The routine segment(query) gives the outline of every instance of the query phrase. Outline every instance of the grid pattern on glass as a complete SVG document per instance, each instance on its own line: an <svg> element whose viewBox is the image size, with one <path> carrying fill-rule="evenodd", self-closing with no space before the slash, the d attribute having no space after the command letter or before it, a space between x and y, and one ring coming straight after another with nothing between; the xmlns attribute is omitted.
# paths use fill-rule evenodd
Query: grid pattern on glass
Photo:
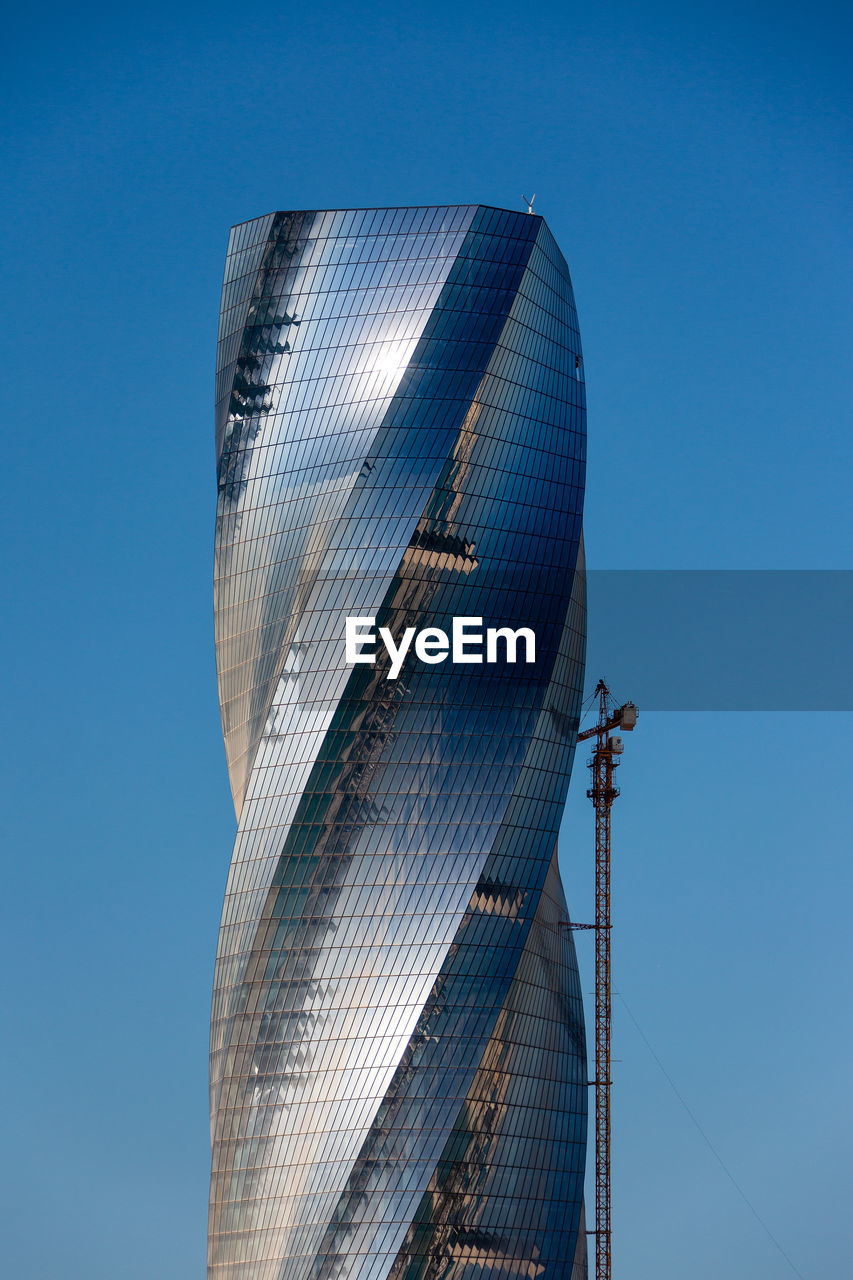
<svg viewBox="0 0 853 1280"><path fill-rule="evenodd" d="M584 463L584 395L580 347L568 270L542 219L483 207L281 213L233 229L226 268L217 378L218 509L216 571L217 659L229 771L240 821L220 931L212 1022L210 1275L232 1280L293 1280L322 1275L365 1277L471 1267L519 1275L568 1274L578 1243L586 1117L584 1044L573 949L553 853L572 760L582 680L585 630L579 555ZM537 663L526 667L411 664L392 682L385 662L348 668L342 643L346 616L373 616L398 637L407 626L450 628L453 617L474 615L500 626L534 628Z"/></svg>

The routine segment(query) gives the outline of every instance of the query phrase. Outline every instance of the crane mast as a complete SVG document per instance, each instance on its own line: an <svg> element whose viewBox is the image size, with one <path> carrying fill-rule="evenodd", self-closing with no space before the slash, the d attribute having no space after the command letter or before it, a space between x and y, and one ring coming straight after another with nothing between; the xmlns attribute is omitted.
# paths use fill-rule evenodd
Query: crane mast
<svg viewBox="0 0 853 1280"><path fill-rule="evenodd" d="M595 1039L595 1138L595 1227L596 1255L595 1280L611 1280L611 1025L612 1003L611 962L611 807L620 792L614 784L613 775L623 749L621 736L611 736L611 729L634 730L638 715L637 708L630 702L614 710L608 686L600 679L595 691L598 701L598 721L594 726L578 735L578 742L596 738L589 765L592 785L586 792L595 809Z"/></svg>

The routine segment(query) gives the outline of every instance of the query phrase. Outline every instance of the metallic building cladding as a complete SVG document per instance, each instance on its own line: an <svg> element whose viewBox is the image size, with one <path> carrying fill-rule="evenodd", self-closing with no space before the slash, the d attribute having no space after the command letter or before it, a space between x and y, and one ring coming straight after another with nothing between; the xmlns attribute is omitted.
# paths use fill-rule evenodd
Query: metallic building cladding
<svg viewBox="0 0 853 1280"><path fill-rule="evenodd" d="M581 526L586 418L580 345L568 269L542 218L478 206L431 208L277 213L234 228L229 244L220 324L216 424L219 485L215 581L217 665L227 758L239 823L220 929L212 1011L209 1276L222 1280L392 1280L483 1275L581 1279L586 1268L582 1197L586 1136L586 1055L577 966L556 860L556 840L572 762L583 678L585 635ZM537 636L535 664L429 665L409 656L398 680L389 680L387 655L372 665L345 665L345 618L371 616L398 638L407 626L451 628L453 616L481 616L484 626L531 627Z"/></svg>

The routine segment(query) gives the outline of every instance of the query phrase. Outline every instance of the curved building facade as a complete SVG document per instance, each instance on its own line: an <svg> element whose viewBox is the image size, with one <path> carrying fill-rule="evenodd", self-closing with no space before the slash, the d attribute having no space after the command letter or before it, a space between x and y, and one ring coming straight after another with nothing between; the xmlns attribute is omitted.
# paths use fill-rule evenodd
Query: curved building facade
<svg viewBox="0 0 853 1280"><path fill-rule="evenodd" d="M219 486L215 571L217 669L226 753L239 826L225 896L215 974L211 1039L212 1164L209 1245L210 1280L558 1280L578 1280L587 1273L582 1198L586 1140L586 1051L575 953L556 861L556 842L575 746L586 650L581 527L585 455L585 410L580 343L568 267L541 217L480 206L276 213L233 228L228 244L218 347L216 425Z"/></svg>

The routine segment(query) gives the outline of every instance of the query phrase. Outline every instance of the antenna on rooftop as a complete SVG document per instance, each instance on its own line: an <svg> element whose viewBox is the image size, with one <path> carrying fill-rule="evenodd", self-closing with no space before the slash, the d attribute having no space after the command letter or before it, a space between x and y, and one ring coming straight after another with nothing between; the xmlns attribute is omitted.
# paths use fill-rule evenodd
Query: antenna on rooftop
<svg viewBox="0 0 853 1280"><path fill-rule="evenodd" d="M536 197L536 193L534 193L532 197L528 200L526 196L522 194L522 199L527 206L527 210L528 214L533 214L534 210L533 207Z"/></svg>

